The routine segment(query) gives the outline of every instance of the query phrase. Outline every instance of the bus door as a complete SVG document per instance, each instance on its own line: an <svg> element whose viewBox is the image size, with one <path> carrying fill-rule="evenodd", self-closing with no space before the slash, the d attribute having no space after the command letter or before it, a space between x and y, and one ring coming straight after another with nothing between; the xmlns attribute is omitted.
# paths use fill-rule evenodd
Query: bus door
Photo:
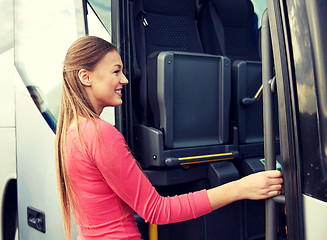
<svg viewBox="0 0 327 240"><path fill-rule="evenodd" d="M60 103L63 61L68 48L77 38L88 34L101 37L111 42L111 1L70 1L62 0L51 3L40 0L15 0L15 65L18 73L15 80L16 94L16 122L17 132L16 136L17 152L18 211L19 231L20 239L64 239L62 216L57 191L55 165L55 147L54 142L57 117ZM100 117L115 125L115 114L113 108L105 108ZM73 230L73 238L77 232Z"/></svg>
<svg viewBox="0 0 327 240"><path fill-rule="evenodd" d="M270 34L273 58L273 71L270 77L272 78L269 91L276 90L278 98L278 107L279 121L280 151L283 162L284 196L266 202L280 202L285 203L287 239L324 239L326 235L326 228L323 223L326 222L327 212L326 149L326 82L327 76L325 67L327 58L326 42L327 10L326 2L318 0L310 1L301 0L301 1L288 0L284 1L267 1ZM274 208L267 203L266 210L266 239L276 239ZM267 146L266 157L271 158L271 162L274 162L274 153L269 151ZM265 127L265 134L269 135L269 121ZM271 109L264 108L265 116L269 116ZM270 39L262 39L263 47ZM263 65L267 64L268 59L263 57ZM267 145L271 136L266 136ZM272 163L271 168L275 167Z"/></svg>
<svg viewBox="0 0 327 240"><path fill-rule="evenodd" d="M15 79L16 128L18 207L19 239L64 239L61 210L58 197L56 182L54 135L59 107L61 91L62 73L62 64L66 52L70 44L79 36L84 35L82 3L78 6L78 2L62 0L58 1L26 0L14 0L14 18L15 46L14 60L17 73Z"/></svg>

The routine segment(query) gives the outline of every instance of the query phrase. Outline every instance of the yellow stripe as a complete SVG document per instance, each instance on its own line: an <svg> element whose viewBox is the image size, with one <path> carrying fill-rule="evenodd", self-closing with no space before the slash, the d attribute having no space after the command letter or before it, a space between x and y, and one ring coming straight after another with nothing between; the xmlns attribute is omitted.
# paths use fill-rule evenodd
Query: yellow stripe
<svg viewBox="0 0 327 240"><path fill-rule="evenodd" d="M218 154L206 155L196 156L190 157L186 157L178 158L178 160L189 160L203 158L213 157L228 156L233 155L233 153L221 153L223 154Z"/></svg>
<svg viewBox="0 0 327 240"><path fill-rule="evenodd" d="M202 161L188 162L179 164L181 165L185 165L192 164L201 163L212 162L216 161L231 160L235 158L223 158L221 159L207 160Z"/></svg>

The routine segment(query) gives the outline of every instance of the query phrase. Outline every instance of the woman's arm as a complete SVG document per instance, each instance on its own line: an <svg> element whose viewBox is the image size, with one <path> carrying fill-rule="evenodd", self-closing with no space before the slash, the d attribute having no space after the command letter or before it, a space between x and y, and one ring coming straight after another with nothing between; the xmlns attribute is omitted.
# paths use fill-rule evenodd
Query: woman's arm
<svg viewBox="0 0 327 240"><path fill-rule="evenodd" d="M228 204L238 200L247 199L257 200L272 197L281 193L282 185L283 181L281 171L276 170L261 172L249 175L239 180L235 181L207 190L209 200L212 210L215 210Z"/></svg>
<svg viewBox="0 0 327 240"><path fill-rule="evenodd" d="M160 196L156 190L142 171L131 154L122 135L111 125L99 120L98 128L100 133L99 140L96 140L97 136L93 130L89 132L91 136L84 137L88 140L89 149L97 169L98 169L109 187L114 191L117 196L141 216L147 222L158 224L165 224L183 221L199 217L212 211L206 189L191 193L168 197Z"/></svg>
<svg viewBox="0 0 327 240"><path fill-rule="evenodd" d="M257 173L212 189L199 191L194 193L180 195L172 197L161 197L156 191L144 174L139 168L129 150L122 135L111 125L100 121L99 129L101 134L100 143L93 141L93 147L91 152L98 168L102 174L107 183L117 195L147 221L158 224L163 224L182 221L198 217L204 214L235 201L242 199L263 199L277 194L281 189L281 185L282 181L280 172L276 171Z"/></svg>

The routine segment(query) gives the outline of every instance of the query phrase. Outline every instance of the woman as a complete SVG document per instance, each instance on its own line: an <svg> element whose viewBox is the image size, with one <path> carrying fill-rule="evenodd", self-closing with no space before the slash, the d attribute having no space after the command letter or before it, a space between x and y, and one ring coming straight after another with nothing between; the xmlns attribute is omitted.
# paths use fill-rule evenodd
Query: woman
<svg viewBox="0 0 327 240"><path fill-rule="evenodd" d="M279 171L271 171L254 174L233 182L207 190L203 190L173 197L161 197L148 180L129 151L123 137L113 126L98 118L104 107L109 106L118 106L122 104L121 91L128 82L123 73L123 65L120 57L114 46L106 41L97 37L86 36L75 41L69 49L66 55L63 71L63 92L58 120L56 140L57 182L63 213L65 232L67 239L71 239L70 213L71 209L79 232L79 239L141 239L133 214L134 210L149 223L164 224L196 218L235 201L243 199L263 199L280 194L283 180Z"/></svg>

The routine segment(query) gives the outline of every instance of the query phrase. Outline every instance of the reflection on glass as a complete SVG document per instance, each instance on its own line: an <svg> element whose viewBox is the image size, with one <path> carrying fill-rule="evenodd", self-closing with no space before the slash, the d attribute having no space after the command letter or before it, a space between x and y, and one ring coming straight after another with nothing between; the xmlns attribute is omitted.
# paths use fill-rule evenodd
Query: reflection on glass
<svg viewBox="0 0 327 240"><path fill-rule="evenodd" d="M28 85L27 88L34 102L38 108L44 118L52 130L55 132L56 128L57 121L55 117L50 111L48 106L44 100L43 101L44 97L41 97L40 92L41 94L40 88L39 90L37 86Z"/></svg>
<svg viewBox="0 0 327 240"><path fill-rule="evenodd" d="M62 73L63 62L66 51L72 42L77 39L74 1L58 0L51 4L47 1L39 0L15 0L15 64L20 75L26 86L30 92L32 98L52 129L54 130L55 126L55 120L58 114L61 93Z"/></svg>

